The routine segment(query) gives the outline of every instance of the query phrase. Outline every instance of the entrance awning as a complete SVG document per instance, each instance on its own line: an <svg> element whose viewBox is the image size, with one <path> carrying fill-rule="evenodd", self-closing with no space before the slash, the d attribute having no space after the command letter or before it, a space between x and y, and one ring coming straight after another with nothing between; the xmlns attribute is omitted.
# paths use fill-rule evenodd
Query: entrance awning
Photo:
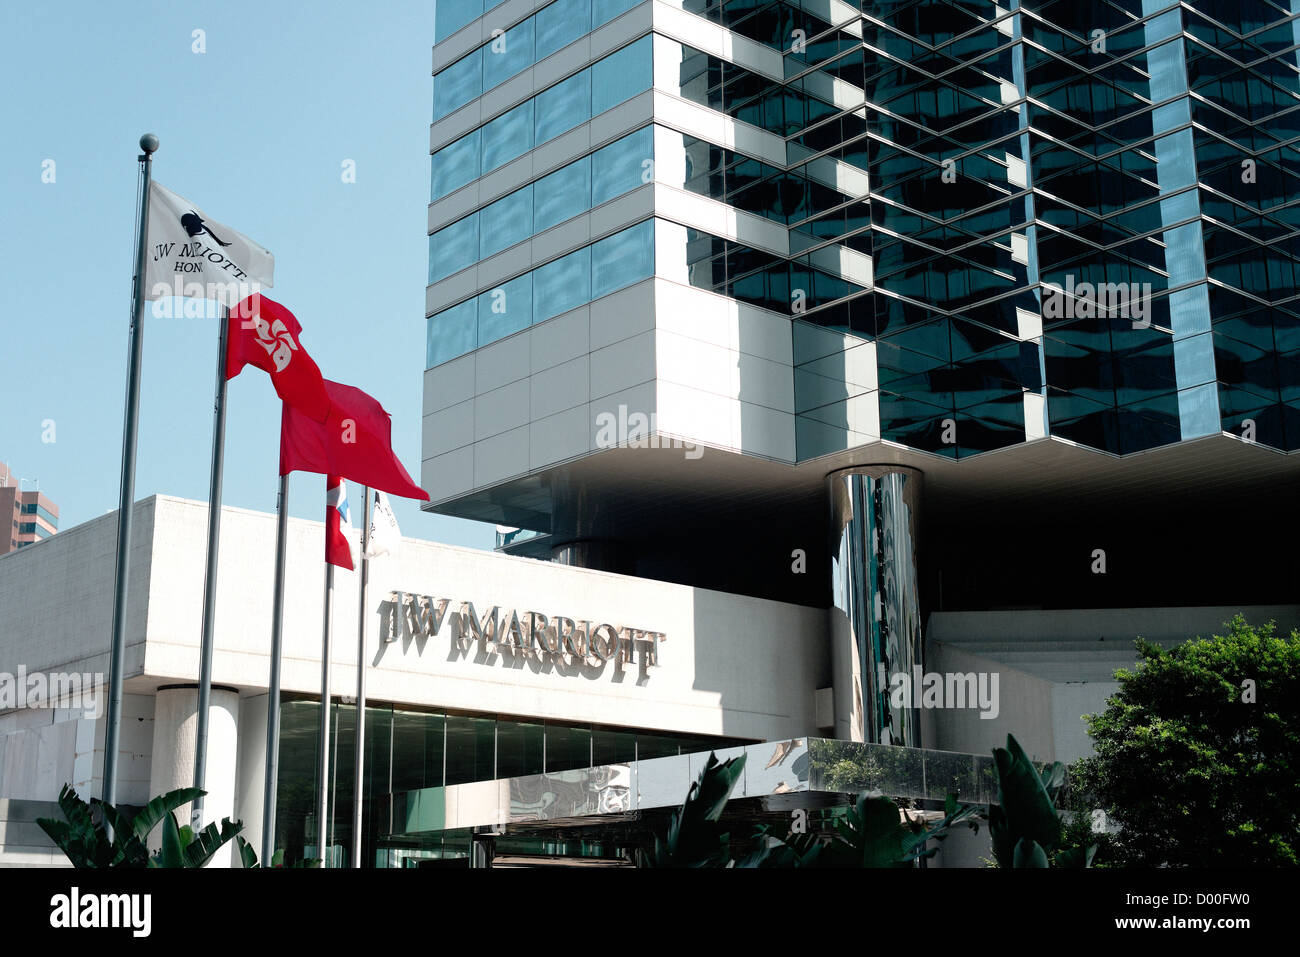
<svg viewBox="0 0 1300 957"><path fill-rule="evenodd" d="M744 753L746 765L731 799L760 813L841 803L847 795L863 791L942 804L951 793L964 803L996 803L996 779L991 756L814 738L793 739L575 770L424 789L394 795L391 838L414 838L452 829L497 828L517 833L532 829L582 828L636 821L643 812L678 807L713 753L722 761Z"/></svg>

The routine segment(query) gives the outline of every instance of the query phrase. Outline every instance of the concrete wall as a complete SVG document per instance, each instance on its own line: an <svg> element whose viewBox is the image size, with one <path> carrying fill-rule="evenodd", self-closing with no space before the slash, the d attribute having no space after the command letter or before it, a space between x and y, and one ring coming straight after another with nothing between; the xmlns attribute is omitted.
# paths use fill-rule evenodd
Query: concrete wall
<svg viewBox="0 0 1300 957"><path fill-rule="evenodd" d="M101 707L89 715L80 708L37 708L19 709L0 715L0 799L55 800L64 784L70 784L84 800L102 795L103 777L106 697L100 688ZM125 694L123 702L117 799L119 803L141 805L154 796L149 791L153 744L153 696L149 694Z"/></svg>
<svg viewBox="0 0 1300 957"><path fill-rule="evenodd" d="M1066 682L1053 684L1051 721L1054 739L1055 759L1067 763L1095 752L1083 716L1105 711L1107 699L1119 690L1118 682Z"/></svg>
<svg viewBox="0 0 1300 957"><path fill-rule="evenodd" d="M0 558L0 672L15 673L20 663L29 670L107 673L111 635L116 547L117 513L112 512ZM126 619L127 636L125 675L139 674L142 668L145 619L149 607L155 501L152 497L135 504Z"/></svg>
<svg viewBox="0 0 1300 957"><path fill-rule="evenodd" d="M407 539L398 558L372 561L367 615L368 693L372 700L763 739L815 732L813 691L827 653L822 610ZM493 657L482 662L452 653L449 624L434 640L381 645L379 633L392 590L452 599L454 611L466 600L483 612L496 605L665 632L659 666L642 673L638 665L567 676L544 664ZM213 681L257 694L268 682L275 518L268 514L226 508L222 521ZM158 684L194 680L198 660L206 505L159 496L155 534L154 600L149 613L145 673ZM323 583L323 524L290 520L282 681L284 690L319 694ZM340 570L335 579L334 693L352 695L356 680L357 574Z"/></svg>
<svg viewBox="0 0 1300 957"><path fill-rule="evenodd" d="M996 718L980 718L978 709L930 709L922 713L935 729L936 747L943 750L987 755L995 747L1004 747L1007 733L1013 733L1032 760L1054 760L1056 751L1051 718L1052 713L1053 687L1051 683L987 658L971 654L954 646L931 643L927 647L926 672L994 673L998 675L998 712Z"/></svg>
<svg viewBox="0 0 1300 957"><path fill-rule="evenodd" d="M39 817L61 819L61 810L53 802L0 799L0 868L19 867L72 867L71 863L36 822Z"/></svg>
<svg viewBox="0 0 1300 957"><path fill-rule="evenodd" d="M1094 752L1082 715L1103 712L1108 698L1120 688L1113 676L1116 669L1132 667L1137 659L1133 641L1138 635L1165 646L1223 631L1222 624L1240 611L1252 624L1274 619L1283 633L1300 624L1300 605L1269 606L1200 606L1165 608L1035 610L933 613L927 625L926 670L954 672L995 672L999 674L1000 714L996 720L974 719L969 712L935 710L922 715L936 737L925 739L941 749L979 753L1004 745L1006 733L1013 733L1034 760L1069 762Z"/></svg>
<svg viewBox="0 0 1300 957"><path fill-rule="evenodd" d="M92 714L81 708L43 707L0 711L0 798L54 800L64 784L71 784L83 799L101 795L105 725L101 716L107 707L106 684L111 638L117 523L116 511L57 534L51 538L0 557L0 674L76 672L98 685ZM155 499L135 503L126 618L125 676L129 679L143 672L145 623L150 601ZM119 759L118 802L140 804L147 802L152 746L153 695L125 695Z"/></svg>
<svg viewBox="0 0 1300 957"><path fill-rule="evenodd" d="M1281 633L1300 626L1300 605L1225 606L988 611L984 612L937 612L931 615L927 627L927 637L939 641L1039 640L1043 639L1109 641L1121 643L1124 654L1131 653L1133 640L1139 635L1157 643L1179 642L1198 636L1207 637L1222 630L1222 624L1240 611L1253 623L1275 619Z"/></svg>

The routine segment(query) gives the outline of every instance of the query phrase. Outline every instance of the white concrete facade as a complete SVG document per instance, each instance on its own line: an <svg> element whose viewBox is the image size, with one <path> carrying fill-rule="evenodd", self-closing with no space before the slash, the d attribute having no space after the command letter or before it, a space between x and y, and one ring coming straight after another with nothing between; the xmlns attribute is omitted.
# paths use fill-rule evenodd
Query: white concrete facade
<svg viewBox="0 0 1300 957"><path fill-rule="evenodd" d="M368 700L415 708L452 709L762 741L815 732L815 692L825 672L824 611L816 609L407 539L398 558L373 560L367 604ZM157 793L190 783L207 509L203 503L157 495L136 505L127 638L127 674L118 795L122 803L141 804ZM213 684L234 691L214 691L209 746L207 818L243 817L254 840L261 813L276 517L227 507L222 515ZM107 672L116 517L109 514L0 560L0 672ZM37 707L0 711L0 800L53 801L66 782L87 799L102 791L104 720L77 709ZM610 663L571 670L544 657L452 648L460 602L470 602L484 615L494 606L603 623L663 633L656 665ZM323 523L290 520L282 683L284 692L319 696L323 584ZM332 693L355 695L358 606L357 574L339 570L335 580ZM394 591L450 599L451 608L438 638L403 636L385 643Z"/></svg>

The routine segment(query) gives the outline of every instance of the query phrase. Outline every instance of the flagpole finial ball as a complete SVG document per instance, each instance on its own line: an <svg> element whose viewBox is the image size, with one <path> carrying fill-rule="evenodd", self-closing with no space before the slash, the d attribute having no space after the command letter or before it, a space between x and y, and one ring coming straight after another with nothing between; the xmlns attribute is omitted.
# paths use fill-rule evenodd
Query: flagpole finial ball
<svg viewBox="0 0 1300 957"><path fill-rule="evenodd" d="M139 141L140 148L147 154L151 154L159 149L159 141L157 135L150 133L143 134Z"/></svg>

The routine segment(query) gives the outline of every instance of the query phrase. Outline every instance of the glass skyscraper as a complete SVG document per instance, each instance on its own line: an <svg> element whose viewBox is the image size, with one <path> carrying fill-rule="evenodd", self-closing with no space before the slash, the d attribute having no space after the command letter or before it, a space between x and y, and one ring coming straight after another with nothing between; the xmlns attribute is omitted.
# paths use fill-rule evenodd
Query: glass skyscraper
<svg viewBox="0 0 1300 957"><path fill-rule="evenodd" d="M434 68L423 480L434 510L506 525L510 552L832 608L843 667L859 681L853 735L912 742L908 720L873 701L873 668L919 664L923 611L1148 606L1279 600L1300 569L1264 550L1279 530L1296 529L1294 449L1300 448L1300 313L1297 309L1296 117L1300 116L1300 24L1294 4L1265 2L942 2L629 2L625 0L438 2ZM1257 511L1223 539L1235 508Z"/></svg>

